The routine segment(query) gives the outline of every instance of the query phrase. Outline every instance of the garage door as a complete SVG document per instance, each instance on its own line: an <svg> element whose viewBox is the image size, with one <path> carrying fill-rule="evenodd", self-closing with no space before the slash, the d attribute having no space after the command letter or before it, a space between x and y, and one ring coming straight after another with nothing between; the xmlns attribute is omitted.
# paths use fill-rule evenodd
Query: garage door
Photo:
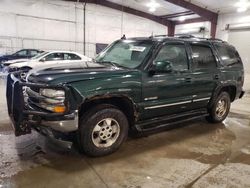
<svg viewBox="0 0 250 188"><path fill-rule="evenodd" d="M243 61L245 69L246 72L250 73L250 32L249 30L247 31L230 31L229 34L228 42L236 47Z"/></svg>

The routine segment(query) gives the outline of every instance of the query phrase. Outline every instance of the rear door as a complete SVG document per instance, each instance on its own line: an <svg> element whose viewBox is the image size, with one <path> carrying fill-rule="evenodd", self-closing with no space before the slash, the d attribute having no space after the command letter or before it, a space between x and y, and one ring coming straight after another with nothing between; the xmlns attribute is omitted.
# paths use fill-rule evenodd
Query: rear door
<svg viewBox="0 0 250 188"><path fill-rule="evenodd" d="M211 97L213 92L217 85L219 81L220 77L218 66L218 60L213 49L209 43L205 43L193 42L194 43L190 43L190 50L192 55L191 72L192 70L191 74L192 86L189 88L192 89L193 95L193 104L192 109L206 107Z"/></svg>

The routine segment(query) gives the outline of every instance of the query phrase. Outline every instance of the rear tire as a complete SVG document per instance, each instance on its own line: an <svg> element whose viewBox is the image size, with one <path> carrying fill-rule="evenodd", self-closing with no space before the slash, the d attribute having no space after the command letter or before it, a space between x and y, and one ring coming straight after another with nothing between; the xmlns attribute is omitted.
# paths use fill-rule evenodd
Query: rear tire
<svg viewBox="0 0 250 188"><path fill-rule="evenodd" d="M79 132L79 144L82 151L87 155L96 157L110 154L118 150L122 143L126 140L128 133L128 121L124 113L114 106L106 104L102 104L97 106L93 108L88 112L83 115L80 119Z"/></svg>
<svg viewBox="0 0 250 188"><path fill-rule="evenodd" d="M213 103L211 108L207 111L209 111L209 116L206 117L207 120L212 123L219 123L225 120L230 110L231 102L230 95L226 92L221 92L217 98Z"/></svg>

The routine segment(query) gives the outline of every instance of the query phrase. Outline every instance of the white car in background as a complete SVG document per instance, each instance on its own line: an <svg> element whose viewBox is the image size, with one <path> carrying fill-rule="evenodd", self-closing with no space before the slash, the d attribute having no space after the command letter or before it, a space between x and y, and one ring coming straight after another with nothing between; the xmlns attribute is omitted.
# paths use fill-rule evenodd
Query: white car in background
<svg viewBox="0 0 250 188"><path fill-rule="evenodd" d="M55 66L56 64L59 66L62 64L69 63L86 61L90 61L92 59L76 52L66 51L53 51L51 52L44 52L34 57L29 60L25 61L20 60L22 61L13 62L8 66L4 69L9 72L13 72L21 70L25 72L29 72L28 71L37 67L48 67L51 65Z"/></svg>

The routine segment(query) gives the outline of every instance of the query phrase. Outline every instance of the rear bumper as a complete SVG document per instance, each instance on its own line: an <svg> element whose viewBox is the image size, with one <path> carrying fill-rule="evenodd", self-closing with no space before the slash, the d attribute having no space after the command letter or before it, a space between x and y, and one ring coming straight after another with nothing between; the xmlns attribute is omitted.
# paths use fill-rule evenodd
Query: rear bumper
<svg viewBox="0 0 250 188"><path fill-rule="evenodd" d="M53 113L42 111L44 110L34 108L34 107L29 105L24 96L23 91L23 87L30 86L34 86L42 88L43 87L47 87L49 86L38 84L32 84L24 83L17 79L14 75L10 74L7 78L7 90L6 94L8 110L9 115L12 122L13 127L16 136L24 135L31 133L31 128L38 129L39 126L47 128L64 133L67 133L75 131L78 129L78 111L76 110L68 112L64 114Z"/></svg>

